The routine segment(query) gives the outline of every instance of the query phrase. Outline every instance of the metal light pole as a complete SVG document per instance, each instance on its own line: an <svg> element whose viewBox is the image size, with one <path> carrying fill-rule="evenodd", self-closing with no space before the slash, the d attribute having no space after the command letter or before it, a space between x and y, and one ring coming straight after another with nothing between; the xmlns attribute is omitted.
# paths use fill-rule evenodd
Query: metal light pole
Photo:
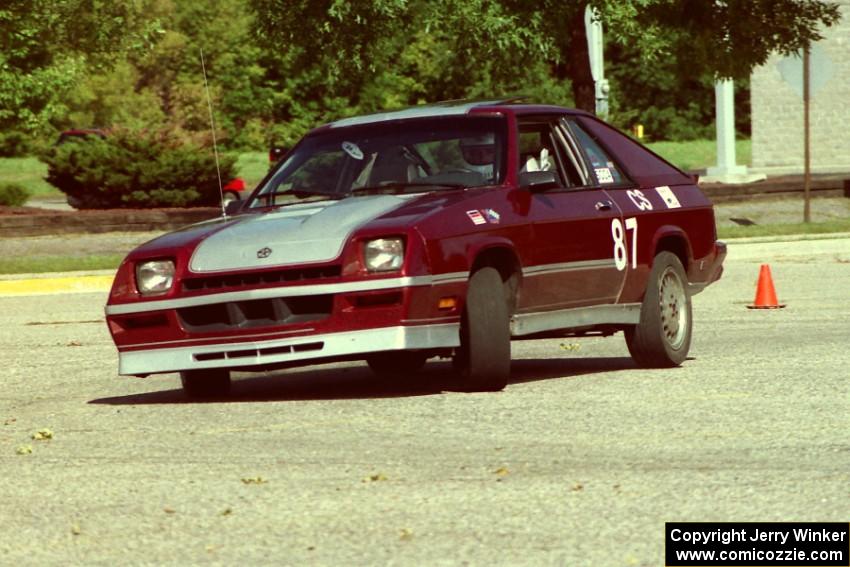
<svg viewBox="0 0 850 567"><path fill-rule="evenodd" d="M608 103L609 89L609 82L604 77L604 63L603 30L601 21L591 6L587 6L585 12L585 27L587 39L591 71L595 86L596 115L603 118L607 118L609 107Z"/></svg>
<svg viewBox="0 0 850 567"><path fill-rule="evenodd" d="M707 168L707 177L726 183L746 180L747 167L736 163L736 154L734 92L734 82L730 79L724 79L715 81L715 106L716 116L715 120L716 136L716 166Z"/></svg>

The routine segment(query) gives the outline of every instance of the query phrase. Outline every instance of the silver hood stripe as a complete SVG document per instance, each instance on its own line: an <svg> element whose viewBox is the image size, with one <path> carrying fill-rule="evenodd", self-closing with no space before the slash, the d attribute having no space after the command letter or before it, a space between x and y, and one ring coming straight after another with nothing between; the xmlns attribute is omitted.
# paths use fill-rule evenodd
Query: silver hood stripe
<svg viewBox="0 0 850 567"><path fill-rule="evenodd" d="M212 234L198 245L189 262L189 269L195 273L206 273L305 264L329 261L337 257L353 232L359 227L400 206L417 195L370 195L337 200L289 205L263 215L251 215L218 232Z"/></svg>

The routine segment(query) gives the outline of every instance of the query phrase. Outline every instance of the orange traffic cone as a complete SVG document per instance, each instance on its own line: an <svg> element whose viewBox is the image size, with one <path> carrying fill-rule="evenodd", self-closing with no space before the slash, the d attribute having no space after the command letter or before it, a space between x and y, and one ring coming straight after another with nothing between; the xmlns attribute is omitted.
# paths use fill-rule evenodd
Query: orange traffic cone
<svg viewBox="0 0 850 567"><path fill-rule="evenodd" d="M760 270L755 299L753 304L746 307L750 309L773 309L784 308L787 304L778 304L770 269L769 264L762 264Z"/></svg>

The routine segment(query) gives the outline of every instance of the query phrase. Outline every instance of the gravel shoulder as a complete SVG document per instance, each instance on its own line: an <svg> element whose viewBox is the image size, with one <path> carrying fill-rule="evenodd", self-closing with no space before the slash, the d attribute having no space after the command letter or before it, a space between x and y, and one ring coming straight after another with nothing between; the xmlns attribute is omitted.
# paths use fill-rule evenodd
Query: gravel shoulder
<svg viewBox="0 0 850 567"><path fill-rule="evenodd" d="M45 236L35 236L12 238L0 238L0 257L18 257L22 256L37 257L59 256L82 257L98 255L125 254L137 246L163 234L163 230L151 232L116 232L93 234L69 234Z"/></svg>
<svg viewBox="0 0 850 567"><path fill-rule="evenodd" d="M792 199L763 200L715 204L715 215L718 226L734 226L738 224L731 218L742 219L748 219L757 224L790 224L803 222L803 199ZM850 218L850 199L843 197L824 197L811 200L811 217L813 222L823 222Z"/></svg>

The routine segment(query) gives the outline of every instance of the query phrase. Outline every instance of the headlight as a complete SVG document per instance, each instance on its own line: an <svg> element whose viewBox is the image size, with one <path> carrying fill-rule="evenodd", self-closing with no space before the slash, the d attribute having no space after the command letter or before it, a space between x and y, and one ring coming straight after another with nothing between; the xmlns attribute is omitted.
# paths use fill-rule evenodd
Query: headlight
<svg viewBox="0 0 850 567"><path fill-rule="evenodd" d="M400 269L403 263L404 253L404 244L402 238L388 238L372 240L365 244L364 257L366 268L370 271L390 271Z"/></svg>
<svg viewBox="0 0 850 567"><path fill-rule="evenodd" d="M175 269L173 260L157 260L144 262L136 266L136 280L138 291L144 295L158 294L167 292L171 287L173 282Z"/></svg>

